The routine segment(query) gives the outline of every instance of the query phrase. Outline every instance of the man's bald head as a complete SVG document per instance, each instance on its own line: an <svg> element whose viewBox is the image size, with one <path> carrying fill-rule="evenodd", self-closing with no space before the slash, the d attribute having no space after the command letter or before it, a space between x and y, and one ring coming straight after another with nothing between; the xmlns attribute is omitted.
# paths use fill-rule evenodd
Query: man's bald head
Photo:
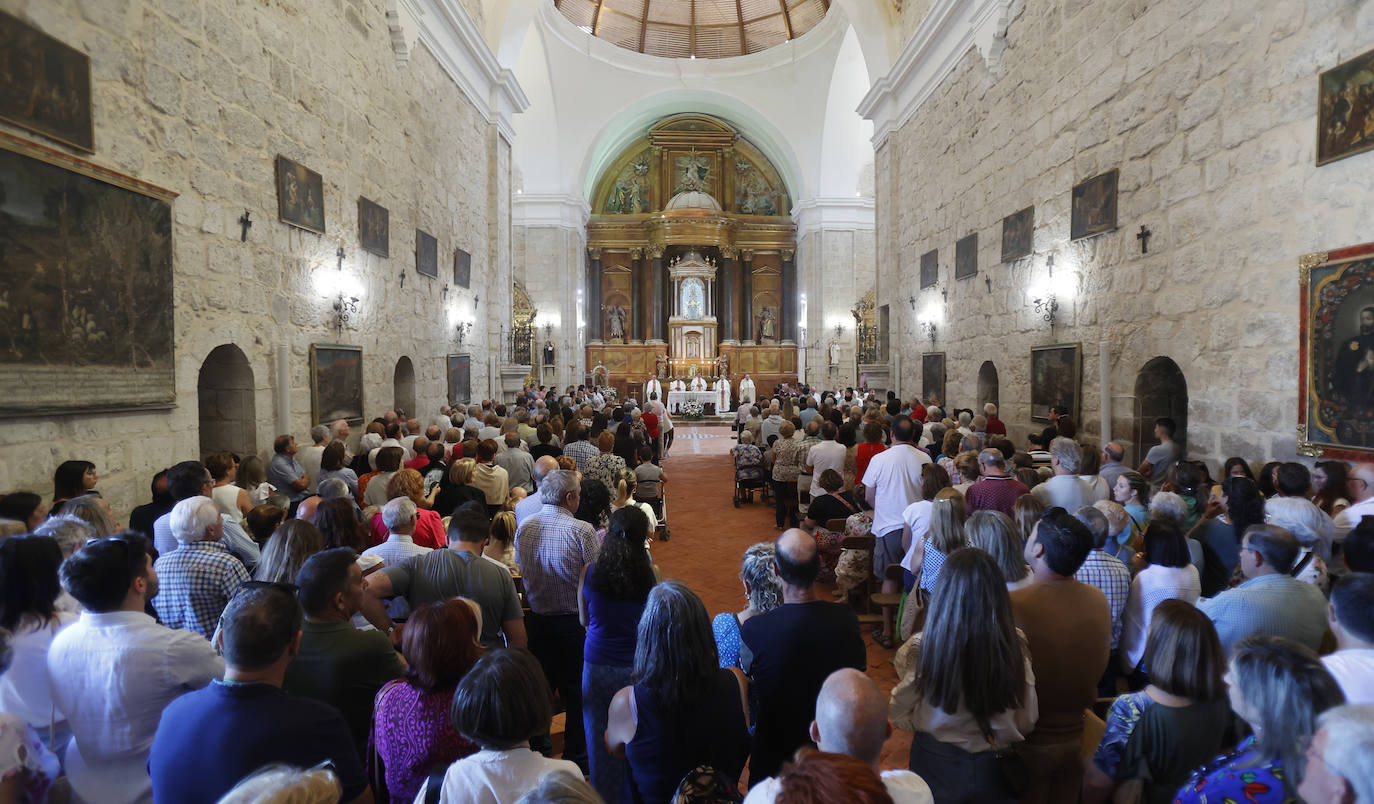
<svg viewBox="0 0 1374 804"><path fill-rule="evenodd" d="M295 515L297 519L308 520L312 519L318 505L323 499L319 496L309 496L299 504Z"/></svg>
<svg viewBox="0 0 1374 804"><path fill-rule="evenodd" d="M796 588L810 590L819 572L820 565L818 551L814 538L802 530L794 528L786 531L779 537L776 546L776 562L779 576L786 585Z"/></svg>
<svg viewBox="0 0 1374 804"><path fill-rule="evenodd" d="M860 760L877 769L882 747L892 730L889 722L887 701L873 680L863 673L852 668L844 668L831 674L824 683L817 698L815 719L811 725L811 736L822 752L845 754Z"/></svg>
<svg viewBox="0 0 1374 804"><path fill-rule="evenodd" d="M534 463L532 474L534 480L537 486L549 472L559 470L559 465L557 459L548 455L544 455L537 459Z"/></svg>
<svg viewBox="0 0 1374 804"><path fill-rule="evenodd" d="M1357 500L1361 501L1374 497L1374 464L1368 463L1362 463L1356 465L1350 472L1349 477L1351 481L1358 480L1363 481L1362 484L1354 484L1360 487L1351 489Z"/></svg>

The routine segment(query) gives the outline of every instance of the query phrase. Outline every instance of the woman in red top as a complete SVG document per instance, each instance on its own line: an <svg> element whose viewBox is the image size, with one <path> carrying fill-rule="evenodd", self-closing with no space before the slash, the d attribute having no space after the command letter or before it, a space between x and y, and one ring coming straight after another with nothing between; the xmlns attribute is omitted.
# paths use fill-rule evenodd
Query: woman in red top
<svg viewBox="0 0 1374 804"><path fill-rule="evenodd" d="M387 501L404 496L416 503L417 513L416 525L412 538L416 545L438 549L447 548L447 537L440 515L431 508L440 488L436 485L428 498L423 495L424 481L418 470L404 469L393 475L387 486ZM371 520L372 546L380 544L388 539L389 533L381 514L379 510Z"/></svg>
<svg viewBox="0 0 1374 804"><path fill-rule="evenodd" d="M862 432L864 441L857 445L855 457L855 484L861 483L868 464L872 457L886 449L885 445L882 443L883 429L882 425L875 421L869 421L864 424Z"/></svg>

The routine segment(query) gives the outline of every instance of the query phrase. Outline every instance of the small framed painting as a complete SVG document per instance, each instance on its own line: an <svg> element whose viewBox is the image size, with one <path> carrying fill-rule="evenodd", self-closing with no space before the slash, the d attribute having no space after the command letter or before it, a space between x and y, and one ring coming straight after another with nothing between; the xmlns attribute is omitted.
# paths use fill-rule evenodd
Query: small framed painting
<svg viewBox="0 0 1374 804"><path fill-rule="evenodd" d="M455 406L468 404L471 399L471 354L448 354L447 359L447 379L449 404Z"/></svg>
<svg viewBox="0 0 1374 804"><path fill-rule="evenodd" d="M341 418L353 424L361 424L364 410L362 348L358 346L326 344L312 344L310 352L312 421L322 424Z"/></svg>
<svg viewBox="0 0 1374 804"><path fill-rule="evenodd" d="M1072 193L1071 228L1071 241L1117 229L1117 192L1119 171L1114 169L1082 182L1074 187Z"/></svg>
<svg viewBox="0 0 1374 804"><path fill-rule="evenodd" d="M1068 409L1075 423L1081 422L1080 414L1081 364L1081 344L1075 343L1034 347L1031 351L1031 418L1035 421L1048 421L1050 406L1062 406Z"/></svg>
<svg viewBox="0 0 1374 804"><path fill-rule="evenodd" d="M325 221L322 178L320 174L278 154L276 161L279 209L279 219L288 224L320 234L325 234Z"/></svg>
<svg viewBox="0 0 1374 804"><path fill-rule="evenodd" d="M90 57L9 14L0 13L0 41L5 43L0 53L0 118L6 121L68 146L90 153L94 151Z"/></svg>
<svg viewBox="0 0 1374 804"><path fill-rule="evenodd" d="M1321 165L1374 148L1374 50L1370 50L1319 75L1318 130L1316 164Z"/></svg>
<svg viewBox="0 0 1374 804"><path fill-rule="evenodd" d="M381 257L389 257L389 210L364 197L358 197L358 215L359 245L364 250Z"/></svg>
<svg viewBox="0 0 1374 804"><path fill-rule="evenodd" d="M922 390L921 394L924 402L928 405L938 405L943 407L945 395L945 352L925 353L921 354L922 376L921 384Z"/></svg>
<svg viewBox="0 0 1374 804"><path fill-rule="evenodd" d="M1001 262L1008 263L1031 254L1034 223L1034 207L1031 206L1005 217L1003 222Z"/></svg>
<svg viewBox="0 0 1374 804"><path fill-rule="evenodd" d="M437 238L417 228L416 233L416 269L418 273L434 278L438 276L437 258L438 248Z"/></svg>
<svg viewBox="0 0 1374 804"><path fill-rule="evenodd" d="M977 264L978 238L977 232L960 239L956 243L955 268L955 279L962 279L976 275L978 271Z"/></svg>
<svg viewBox="0 0 1374 804"><path fill-rule="evenodd" d="M933 287L938 281L938 250L931 250L920 257L920 288Z"/></svg>
<svg viewBox="0 0 1374 804"><path fill-rule="evenodd" d="M456 249L454 257L453 276L453 280L454 284L465 289L470 288L471 280L471 254L462 249Z"/></svg>

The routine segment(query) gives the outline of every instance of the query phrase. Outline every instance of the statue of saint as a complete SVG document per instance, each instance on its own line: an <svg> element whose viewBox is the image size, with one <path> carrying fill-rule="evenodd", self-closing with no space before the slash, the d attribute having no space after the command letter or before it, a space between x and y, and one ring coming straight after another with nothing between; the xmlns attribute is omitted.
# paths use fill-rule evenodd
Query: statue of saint
<svg viewBox="0 0 1374 804"><path fill-rule="evenodd" d="M776 339L776 318L771 307L764 307L759 320L760 341L767 339Z"/></svg>
<svg viewBox="0 0 1374 804"><path fill-rule="evenodd" d="M622 305L616 304L607 311L608 321L609 339L614 340L616 339L625 340L625 324L627 316L625 310Z"/></svg>
<svg viewBox="0 0 1374 804"><path fill-rule="evenodd" d="M544 366L553 366L555 363L555 348L551 340L547 340L543 350Z"/></svg>

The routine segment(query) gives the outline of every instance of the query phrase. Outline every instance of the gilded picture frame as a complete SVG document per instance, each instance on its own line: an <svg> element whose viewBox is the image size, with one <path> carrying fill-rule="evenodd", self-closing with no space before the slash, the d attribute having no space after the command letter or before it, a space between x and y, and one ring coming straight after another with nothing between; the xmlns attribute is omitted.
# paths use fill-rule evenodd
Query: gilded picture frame
<svg viewBox="0 0 1374 804"><path fill-rule="evenodd" d="M1318 81L1318 96L1316 165L1321 166L1347 157L1374 149L1374 50L1370 50L1320 74Z"/></svg>
<svg viewBox="0 0 1374 804"><path fill-rule="evenodd" d="M1305 456L1367 462L1374 453L1374 354L1374 242L1304 256L1299 259L1299 302L1300 308L1297 452Z"/></svg>

